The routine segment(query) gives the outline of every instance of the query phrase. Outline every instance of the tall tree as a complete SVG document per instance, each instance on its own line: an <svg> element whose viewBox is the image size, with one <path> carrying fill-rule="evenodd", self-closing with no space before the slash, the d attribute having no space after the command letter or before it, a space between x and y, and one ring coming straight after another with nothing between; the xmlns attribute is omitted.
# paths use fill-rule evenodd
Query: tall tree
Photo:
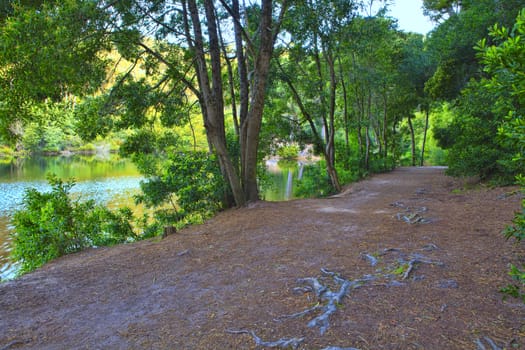
<svg viewBox="0 0 525 350"><path fill-rule="evenodd" d="M101 87L100 74L95 75L92 69L76 70L88 67L100 61L100 51L115 47L122 57L131 62L128 71L116 78L113 86L108 93L90 98L89 119L83 129L95 136L97 131L107 131L110 125L104 120L111 116L117 117L119 127L142 127L150 123L148 115L154 110L166 120L176 119L181 95L188 101L196 98L200 106L210 146L217 155L224 177L230 188L237 206L258 199L256 172L258 146L269 68L275 41L287 6L285 1L277 2L265 0L244 10L243 16L252 16L249 21L242 18L238 0L216 2L212 0L152 1L127 0L119 1L69 0L43 6L37 11L30 9L22 10L7 23L20 32L5 32L4 43L8 45L23 35L31 38L32 48L21 47L19 51L27 58L20 61L38 68L37 72L46 72L46 65L60 68L65 60L69 74L51 75L77 78L76 84L41 84L41 79L35 79L34 69L20 66L20 76L29 78L19 83L26 92L38 88L43 93L9 94L13 98L21 96L19 106L28 101L79 91L70 88L77 86L85 88L87 81L92 88ZM222 69L225 63L219 34L234 38L239 70L240 88L240 141L241 164L236 164L227 147L225 131L225 99L223 87ZM47 55L45 62L35 62L32 58L35 52L74 52L86 47L91 51L74 57L77 67L68 61L72 56ZM82 17L64 16L74 21L49 25L48 22L59 21L65 8L82 6L90 8L92 12L83 12ZM18 58L4 53L0 65L9 68L17 65ZM4 76L2 86L8 91L13 72L9 71ZM46 39L47 32L56 33L54 42ZM233 28L230 34L219 33L219 29ZM42 21L42 27L35 26L36 19ZM139 69L146 77L137 79ZM246 23L257 23L254 28L247 27ZM91 29L92 35L85 34L86 28ZM32 88L28 81L37 82ZM85 44L96 39L101 42ZM58 29L50 30L43 25ZM20 29L20 22L26 26ZM96 130L102 126L104 130Z"/></svg>
<svg viewBox="0 0 525 350"><path fill-rule="evenodd" d="M290 9L290 16L285 26L290 36L288 67L280 66L283 77L303 117L307 121L313 135L314 142L325 157L327 172L333 187L336 191L340 191L341 187L336 168L335 140L336 132L336 100L339 87L337 68L338 57L342 54L337 47L342 44L344 30L357 14L357 2L351 1L341 1L307 0L295 2ZM296 77L301 76L300 82Z"/></svg>

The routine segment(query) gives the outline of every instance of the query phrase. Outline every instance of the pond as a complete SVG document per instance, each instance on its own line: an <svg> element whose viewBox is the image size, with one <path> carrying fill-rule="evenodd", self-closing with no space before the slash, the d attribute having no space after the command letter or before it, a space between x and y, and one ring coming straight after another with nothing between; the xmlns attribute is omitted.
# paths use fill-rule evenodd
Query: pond
<svg viewBox="0 0 525 350"><path fill-rule="evenodd" d="M133 164L129 161L112 154L103 155L60 157L41 157L18 159L5 163L0 163L0 280L12 277L15 267L9 262L8 257L10 249L10 240L9 235L12 230L10 223L13 213L20 207L26 189L34 188L41 192L51 189L46 180L46 175L52 173L65 180L73 178L78 184L72 188L71 192L79 195L84 199L93 199L100 203L113 207L128 205L133 203L132 195L138 191L141 176Z"/></svg>
<svg viewBox="0 0 525 350"><path fill-rule="evenodd" d="M11 218L14 212L19 209L26 189L34 188L40 191L45 191L50 189L45 177L51 172L64 180L73 178L77 182L70 192L80 195L82 199L93 199L112 208L127 206L133 207L133 194L138 193L140 182L142 178L133 163L126 159L122 159L113 154L87 156L67 156L39 157L20 159L5 163L0 163L0 280L12 277L16 267L9 262L10 240L9 235L12 230L10 223ZM273 159L267 161L267 175L263 182L265 189L261 196L266 200L288 200L293 198L294 179L301 177L302 163L294 162L279 162Z"/></svg>

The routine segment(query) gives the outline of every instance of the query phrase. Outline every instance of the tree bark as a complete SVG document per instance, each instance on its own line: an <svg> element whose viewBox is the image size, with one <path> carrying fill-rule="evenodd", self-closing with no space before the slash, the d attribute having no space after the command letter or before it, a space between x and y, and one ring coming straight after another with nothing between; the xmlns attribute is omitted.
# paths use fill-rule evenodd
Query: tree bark
<svg viewBox="0 0 525 350"><path fill-rule="evenodd" d="M229 91L231 99L232 121L233 119L235 133L238 138L240 134L240 127L238 115L237 111L237 107L235 89L235 83L234 79L233 68L229 58L225 43L224 42L219 22L217 24L221 48L227 68L228 76Z"/></svg>
<svg viewBox="0 0 525 350"><path fill-rule="evenodd" d="M388 155L388 135L387 130L388 130L387 126L388 122L388 97L386 87L385 89L383 99L383 124L382 133L384 152L385 161Z"/></svg>
<svg viewBox="0 0 525 350"><path fill-rule="evenodd" d="M410 131L411 141L411 165L414 166L416 165L416 158L415 141L415 137L413 125L412 120L412 118L409 114L408 119L408 123Z"/></svg>
<svg viewBox="0 0 525 350"><path fill-rule="evenodd" d="M349 169L350 148L349 139L349 124L348 101L348 96L347 89L343 73L342 65L340 57L338 58L339 66L339 78L341 82L341 86L343 95L343 117L344 123L345 145L345 154L344 165L345 169Z"/></svg>
<svg viewBox="0 0 525 350"><path fill-rule="evenodd" d="M425 124L423 136L422 147L421 153L420 166L423 166L424 164L424 160L425 148L426 144L427 134L429 123L429 108L425 108Z"/></svg>
<svg viewBox="0 0 525 350"><path fill-rule="evenodd" d="M216 153L224 175L231 189L235 202L237 206L243 206L246 202L240 180L231 159L226 146L226 141L224 129L224 117L222 84L220 54L220 50L216 25L216 18L213 6L213 2L209 0L204 1L207 22L208 26L209 44L209 53L211 61L211 74L212 82L210 82L205 54L204 41L197 5L195 0L189 0L188 5L194 33L193 41L194 45L195 62L202 98L201 102L205 105L203 118L208 137Z"/></svg>
<svg viewBox="0 0 525 350"><path fill-rule="evenodd" d="M341 192L341 187L335 166L335 112L336 98L337 82L335 68L332 53L328 50L326 50L325 55L327 64L329 68L330 84L329 109L329 119L328 136L326 148L326 152L328 156L327 162L329 161L330 163L328 171L332 185L337 192Z"/></svg>
<svg viewBox="0 0 525 350"><path fill-rule="evenodd" d="M244 152L243 166L244 186L245 197L248 202L259 200L259 195L257 181L257 155L262 118L266 93L266 88L271 60L273 53L274 40L275 36L272 30L272 0L263 0L261 4L261 16L259 28L260 32L260 41L259 48L255 62L249 109L243 128L246 128L246 139L241 144L241 152Z"/></svg>

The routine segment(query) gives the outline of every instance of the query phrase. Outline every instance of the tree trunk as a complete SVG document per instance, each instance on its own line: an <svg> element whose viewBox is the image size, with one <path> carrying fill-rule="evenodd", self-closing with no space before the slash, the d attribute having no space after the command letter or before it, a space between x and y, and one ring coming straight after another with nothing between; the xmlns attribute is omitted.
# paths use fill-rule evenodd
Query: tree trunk
<svg viewBox="0 0 525 350"><path fill-rule="evenodd" d="M337 82L335 68L332 53L326 50L326 61L328 65L329 69L330 83L330 93L329 112L329 116L328 141L326 147L326 152L328 156L327 162L328 160L330 163L328 173L332 183L333 188L338 192L342 191L335 165L335 114L336 96Z"/></svg>
<svg viewBox="0 0 525 350"><path fill-rule="evenodd" d="M385 89L385 90L383 98L383 124L382 133L383 141L384 153L383 155L385 159L385 161L388 156L388 135L387 131L388 115L387 103L388 99L386 88Z"/></svg>
<svg viewBox="0 0 525 350"><path fill-rule="evenodd" d="M345 146L345 153L344 166L347 171L349 168L350 151L349 136L349 124L348 101L347 90L342 68L342 64L340 58L338 59L339 65L339 78L341 82L342 91L343 95L343 116L344 124Z"/></svg>
<svg viewBox="0 0 525 350"><path fill-rule="evenodd" d="M201 102L205 105L203 118L208 138L216 153L224 175L231 189L235 202L237 206L243 206L246 202L240 180L231 159L226 146L226 141L224 129L224 118L220 54L220 50L217 32L215 13L212 0L206 0L204 2L208 26L209 44L209 52L211 63L211 75L212 81L210 83L205 52L203 35L197 5L195 0L189 0L188 5L194 33L193 43L194 46L195 62L202 98Z"/></svg>
<svg viewBox="0 0 525 350"><path fill-rule="evenodd" d="M425 108L425 124L423 136L422 147L421 153L420 166L423 166L424 164L424 160L425 148L426 144L427 134L429 123L429 108Z"/></svg>
<svg viewBox="0 0 525 350"><path fill-rule="evenodd" d="M240 122L239 135L239 144L242 145L246 144L247 132L247 125L246 123L249 105L249 88L248 75L247 60L245 54L245 49L243 44L242 33L240 8L238 0L232 0L232 12L234 27L234 32L236 52L237 62L237 67L239 79L239 118ZM241 150L240 154L241 168L240 170L241 176L244 182L245 176L244 172L245 170L245 153Z"/></svg>
<svg viewBox="0 0 525 350"><path fill-rule="evenodd" d="M250 98L250 106L245 123L242 127L246 129L246 138L241 145L241 152L244 152L244 160L243 169L245 198L248 202L259 200L259 195L257 181L257 154L259 142L259 137L262 121L263 112L266 93L266 87L269 73L270 63L272 56L275 36L272 30L272 0L263 0L261 4L261 15L259 28L261 29L259 48L256 59Z"/></svg>
<svg viewBox="0 0 525 350"><path fill-rule="evenodd" d="M369 168L370 149L371 144L370 140L369 127L367 124L367 126L365 129L365 136L366 144L365 153L364 166L367 171Z"/></svg>
<svg viewBox="0 0 525 350"><path fill-rule="evenodd" d="M371 145L370 134L370 127L372 120L372 92L370 86L368 89L367 114L367 123L365 133L366 148L365 153L365 169L369 170L370 152Z"/></svg>
<svg viewBox="0 0 525 350"><path fill-rule="evenodd" d="M315 124L313 116L309 112L306 108L293 82L289 79L280 63L278 61L278 65L283 75L285 81L288 85L292 93L292 95L301 113L305 119L309 124L312 132L314 136L315 141L319 149L323 150L323 155L326 162L326 167L327 173L329 177L333 187L338 191L342 190L341 189L336 169L329 161L330 157L327 152L327 148Z"/></svg>
<svg viewBox="0 0 525 350"><path fill-rule="evenodd" d="M236 53L240 83L239 139L241 160L240 168L241 174L234 164L227 148L224 120L224 97L221 64L221 51L217 18L213 0L203 0L198 3L203 7L206 19L206 31L208 40L205 45L199 10L196 0L182 1L182 11L185 18L184 27L189 48L194 54L194 63L200 90L197 94L203 113L204 124L207 134L207 138L218 158L223 175L230 187L237 206L244 206L247 202L258 200L257 173L257 154L269 69L275 40L286 9L286 0L281 3L281 12L275 26L273 24L273 0L261 0L259 35L255 46L242 27L238 0L233 0L231 7L225 0L219 0L233 19ZM254 67L249 82L245 53L245 42L252 56ZM193 31L190 30L190 20Z"/></svg>
<svg viewBox="0 0 525 350"><path fill-rule="evenodd" d="M231 101L232 118L233 120L235 133L238 138L240 134L240 129L237 108L235 90L235 84L232 64L231 63L226 49L226 45L224 42L221 29L219 23L217 23L221 49L226 63L228 76L228 80L229 90Z"/></svg>
<svg viewBox="0 0 525 350"><path fill-rule="evenodd" d="M410 131L411 139L411 156L412 160L411 161L411 165L414 166L416 165L416 158L415 139L414 129L413 127L412 118L409 114L408 119L408 123Z"/></svg>

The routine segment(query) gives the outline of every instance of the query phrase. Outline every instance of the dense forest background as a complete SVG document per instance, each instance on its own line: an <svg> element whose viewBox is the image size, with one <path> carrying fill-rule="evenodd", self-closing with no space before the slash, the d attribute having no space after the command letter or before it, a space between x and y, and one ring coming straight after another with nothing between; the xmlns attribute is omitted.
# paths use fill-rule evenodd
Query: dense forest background
<svg viewBox="0 0 525 350"><path fill-rule="evenodd" d="M338 192L344 184L375 172L386 171L400 165L447 165L449 174L460 176L478 176L481 180L510 185L523 170L525 83L525 12L522 0L424 0L424 11L437 25L428 35L399 31L396 20L388 16L389 1L288 0L247 2L238 0L198 1L131 0L117 1L70 0L60 1L19 0L2 2L0 10L0 141L5 158L28 152L93 151L101 147L119 150L122 155L132 158L145 177L138 200L157 209L158 227L179 222L198 213L212 213L224 207L241 206L258 199L265 158L276 154L290 158L309 145L322 160L307 170L319 177L310 187L327 189L323 193ZM524 237L523 214L506 234L519 240ZM61 182L54 180L58 190L65 192Z"/></svg>

